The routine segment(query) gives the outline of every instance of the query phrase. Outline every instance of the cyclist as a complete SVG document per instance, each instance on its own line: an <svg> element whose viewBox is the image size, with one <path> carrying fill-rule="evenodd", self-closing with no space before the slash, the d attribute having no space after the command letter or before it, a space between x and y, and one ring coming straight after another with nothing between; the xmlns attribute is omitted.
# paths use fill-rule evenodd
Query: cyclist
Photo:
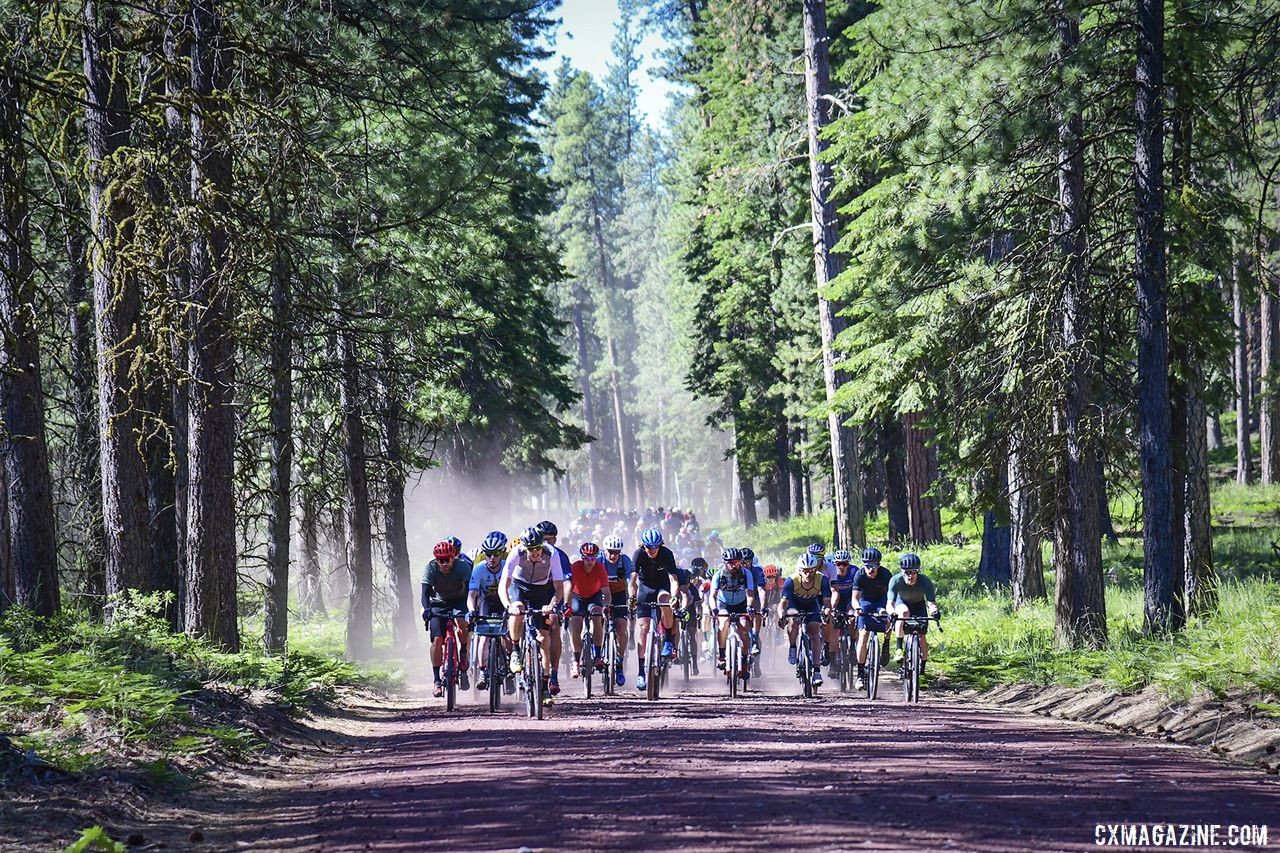
<svg viewBox="0 0 1280 853"><path fill-rule="evenodd" d="M670 605L679 592L674 554L663 545L663 537L659 528L653 527L644 531L641 537L642 547L633 554L632 559L636 570L630 581L629 594L637 609L636 645L639 673L636 682L636 688L642 690L646 688L645 657L651 626L650 605L656 603L660 606L664 641L661 654L669 659L673 650L672 635L673 617Z"/></svg>
<svg viewBox="0 0 1280 853"><path fill-rule="evenodd" d="M750 652L753 657L759 656L761 652L760 643L760 633L763 627L764 601L764 588L766 584L766 576L763 567L750 547L740 549L743 569L752 575L755 588L756 608L756 613L752 620L750 636L751 640L751 647Z"/></svg>
<svg viewBox="0 0 1280 853"><path fill-rule="evenodd" d="M821 648L820 635L823 602L831 598L830 582L818 569L818 559L810 552L806 551L798 558L796 575L787 579L784 583L779 611L779 623L788 622L789 664L795 666L798 661L797 646L798 620L784 618L788 616L802 616L810 639L810 649L815 650ZM815 662L812 684L816 686L822 684L822 672Z"/></svg>
<svg viewBox="0 0 1280 853"><path fill-rule="evenodd" d="M839 645L841 634L849 632L854 627L846 622L843 628L837 628L834 621L841 616L852 616L853 589L857 572L851 570L851 556L848 550L839 549L831 556L837 571L835 576L829 579L832 592L830 602L834 623L828 627L827 636L828 659L830 662L829 677L838 677L838 673L835 669L835 658Z"/></svg>
<svg viewBox="0 0 1280 853"><path fill-rule="evenodd" d="M442 540L433 547L433 558L428 564L423 574L421 596L424 621L432 644L431 655L435 697L443 696L444 689L440 674L444 651L447 621L451 619L455 621L459 641L459 686L464 690L469 689L468 668L469 659L468 650L469 631L466 619L468 591L470 583L469 567L458 560L454 545L448 540Z"/></svg>
<svg viewBox="0 0 1280 853"><path fill-rule="evenodd" d="M558 693L558 655L553 653L553 641L558 632L553 621L548 618L553 611L553 604L562 605L570 595L569 582L553 552L545 547L542 537L535 528L527 528L519 535L522 545L511 552L503 569L503 580L499 587L500 598L510 614L509 635L513 645L519 646L524 636L524 621L527 609L538 630L544 671L550 674L550 685L556 686L552 694ZM511 667L513 672L519 672L523 664L517 654L512 659Z"/></svg>
<svg viewBox="0 0 1280 853"><path fill-rule="evenodd" d="M553 562L558 560L566 583L570 579L572 565L568 554L557 546L558 534L557 526L549 520L542 520L536 526L536 531L543 536L543 542L551 553ZM551 651L553 663L553 677L550 683L549 691L552 696L558 695L560 689L557 675L562 653L562 636L560 630L552 630L551 635ZM551 614L550 622L554 629L562 624L562 608L560 612ZM567 591L562 607L568 607L569 596ZM567 630L567 621L562 626Z"/></svg>
<svg viewBox="0 0 1280 853"><path fill-rule="evenodd" d="M465 565L469 570L474 567L474 560L463 551L463 543L457 536L451 536L446 540L453 546L454 550L455 558L460 565Z"/></svg>
<svg viewBox="0 0 1280 853"><path fill-rule="evenodd" d="M853 591L854 605L858 611L857 627L859 631L857 652L858 668L855 689L860 689L865 685L867 656L870 636L869 627L879 631L885 631L885 620L879 615L886 610L890 579L888 571L881 568L882 553L872 546L863 550L862 559L864 565L855 575Z"/></svg>
<svg viewBox="0 0 1280 853"><path fill-rule="evenodd" d="M717 665L720 670L726 669L725 646L731 614L748 614L756 588L753 574L743 568L741 551L736 548L727 548L722 552L723 566L713 577L710 599L716 610L718 622L717 633ZM748 647L748 633L747 620L738 620L736 628L744 648ZM750 667L745 654L742 661L742 678L749 677Z"/></svg>
<svg viewBox="0 0 1280 853"><path fill-rule="evenodd" d="M626 684L623 666L628 640L628 606L629 602L628 589L630 579L636 570L630 556L623 553L624 543L619 535L610 535L604 539L604 557L602 561L609 579L609 586L612 602L610 610L620 655L619 659L615 662L615 681L618 687Z"/></svg>
<svg viewBox="0 0 1280 853"><path fill-rule="evenodd" d="M491 531L483 541L480 550L481 559L471 572L468 597L468 621L473 622L477 616L500 616L505 611L498 593L508 542L507 537L499 531ZM480 649L477 689L484 691L488 686L487 662L488 658L488 644L494 640L485 636Z"/></svg>
<svg viewBox="0 0 1280 853"><path fill-rule="evenodd" d="M573 647L574 655L571 665L571 676L575 678L581 677L580 663L583 620L589 616L592 623L592 665L601 670L605 664L599 650L603 639L603 608L612 604L612 599L609 589L609 579L605 567L599 559L600 549L595 542L585 542L579 547L580 560L572 565L570 587L572 592L571 605L570 636Z"/></svg>
<svg viewBox="0 0 1280 853"><path fill-rule="evenodd" d="M905 626L900 617L933 617L938 615L934 586L931 580L921 572L920 557L912 552L900 556L900 572L889 581L886 592L888 603L900 618L897 627L897 649L902 650ZM920 637L921 668L920 672L923 677L924 665L928 658L928 645L922 629ZM905 676L905 658L900 661L899 676Z"/></svg>
<svg viewBox="0 0 1280 853"><path fill-rule="evenodd" d="M818 561L819 567L823 574L829 579L833 578L836 573L836 568L833 560L827 557L825 553L825 544L820 541L816 541L807 546L808 553L813 554Z"/></svg>

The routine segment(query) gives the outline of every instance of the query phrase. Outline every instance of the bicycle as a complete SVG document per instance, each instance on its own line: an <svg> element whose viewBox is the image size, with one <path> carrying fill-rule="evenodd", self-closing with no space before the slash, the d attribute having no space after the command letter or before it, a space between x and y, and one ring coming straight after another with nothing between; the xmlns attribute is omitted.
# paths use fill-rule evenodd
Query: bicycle
<svg viewBox="0 0 1280 853"><path fill-rule="evenodd" d="M508 674L508 661L509 655L505 647L505 639L507 635L505 615L479 617L474 621L473 636L488 638L488 648L486 659L488 686L489 709L491 713L500 710L503 685ZM472 645L480 645L477 640Z"/></svg>
<svg viewBox="0 0 1280 853"><path fill-rule="evenodd" d="M817 693L817 688L813 683L815 668L815 660L807 626L804 621L806 613L788 614L787 618L793 620L800 620L796 669L796 678L801 681L803 697L811 698Z"/></svg>
<svg viewBox="0 0 1280 853"><path fill-rule="evenodd" d="M692 632L692 610L684 610L676 608L674 612L674 618L680 625L679 652L683 674L683 678L686 682L690 680L692 671L696 670Z"/></svg>
<svg viewBox="0 0 1280 853"><path fill-rule="evenodd" d="M887 649L882 651L888 640L886 625L887 613L882 610L877 613L864 615L865 626L862 630L868 634L866 672L864 685L867 698L871 700L877 699L879 672L883 665L882 659L887 653ZM881 640L879 635L884 635L884 641Z"/></svg>
<svg viewBox="0 0 1280 853"><path fill-rule="evenodd" d="M902 617L895 614L891 618L891 624L901 621L904 625L904 666L905 670L903 680L904 700L909 703L919 702L919 682L921 665L920 636L926 633L929 620L937 622L939 631L941 633L940 616L912 616Z"/></svg>
<svg viewBox="0 0 1280 853"><path fill-rule="evenodd" d="M522 695L522 702L528 717L543 720L543 708L548 698L545 692L541 646L536 616L544 614L526 609L524 623L525 630L522 645L518 651L521 661L521 668L518 687Z"/></svg>
<svg viewBox="0 0 1280 853"><path fill-rule="evenodd" d="M444 689L447 711L452 711L456 708L460 666L460 643L458 637L456 622L457 613L451 609L446 609L447 617L435 617L444 618L445 628L443 655L441 673Z"/></svg>
<svg viewBox="0 0 1280 853"><path fill-rule="evenodd" d="M665 630L662 626L661 611L662 607L656 601L648 605L650 612L650 623L646 685L646 698L652 701L660 699L669 665L669 659L662 655L662 648L665 637Z"/></svg>
<svg viewBox="0 0 1280 853"><path fill-rule="evenodd" d="M578 662L584 689L584 698L588 699L592 698L593 688L593 677L596 671L592 648L594 644L594 637L592 625L592 618L589 613L583 620L583 624ZM606 693L611 692L606 687Z"/></svg>
<svg viewBox="0 0 1280 853"><path fill-rule="evenodd" d="M849 618L846 613L834 612L830 616L832 629L838 632L839 640L836 653L835 667L838 674L840 692L848 692L854 689L856 668L856 645L853 632L849 631Z"/></svg>
<svg viewBox="0 0 1280 853"><path fill-rule="evenodd" d="M605 614L604 639L602 649L605 656L605 696L614 696L616 689L616 679L619 669L623 663L623 653L618 640L614 622L614 618L625 618L621 616L614 617L615 606L605 607ZM619 612L624 612L622 608L618 607Z"/></svg>
<svg viewBox="0 0 1280 853"><path fill-rule="evenodd" d="M744 618L750 620L754 614L754 610L748 610L746 614L734 613L727 614L727 622L724 653L725 674L730 698L736 698L740 691L745 694L750 671L749 650L744 646L738 629Z"/></svg>

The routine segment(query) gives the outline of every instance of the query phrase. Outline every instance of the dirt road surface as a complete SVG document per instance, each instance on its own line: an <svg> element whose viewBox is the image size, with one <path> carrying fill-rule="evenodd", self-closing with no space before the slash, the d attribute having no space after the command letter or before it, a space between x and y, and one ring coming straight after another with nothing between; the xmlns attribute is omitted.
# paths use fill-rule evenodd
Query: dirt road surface
<svg viewBox="0 0 1280 853"><path fill-rule="evenodd" d="M883 681L884 697L874 703L825 691L813 701L800 698L794 678L775 677L759 683L764 690L733 702L709 691L719 686L704 678L687 691L673 678L671 698L649 703L629 684L618 698L582 700L571 682L543 722L527 720L513 708L493 716L479 703L446 714L442 701L428 698L354 709L350 718L333 724L347 747L328 755L291 760L234 794L203 803L203 813L183 820L204 822L205 849L262 851L589 850L785 850L790 849L1012 851L1096 850L1097 824L1127 823L1269 825L1270 849L1280 849L1280 782L1273 776L1204 759L1186 748L1128 739L1102 731L934 695L913 707L904 706L891 679Z"/></svg>

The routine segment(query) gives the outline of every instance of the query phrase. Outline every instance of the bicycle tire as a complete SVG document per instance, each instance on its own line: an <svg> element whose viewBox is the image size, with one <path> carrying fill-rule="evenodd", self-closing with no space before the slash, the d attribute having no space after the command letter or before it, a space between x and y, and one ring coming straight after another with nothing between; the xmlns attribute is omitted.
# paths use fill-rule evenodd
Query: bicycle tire
<svg viewBox="0 0 1280 853"><path fill-rule="evenodd" d="M497 712L501 707L502 683L504 679L499 676L502 671L501 662L501 637L490 637L487 658L487 669L489 685L488 691L489 695L489 709L491 713Z"/></svg>
<svg viewBox="0 0 1280 853"><path fill-rule="evenodd" d="M591 656L591 642L593 638L590 621L584 619L584 629L579 663L584 687L584 697L591 700L593 687L592 681L594 673L594 661Z"/></svg>
<svg viewBox="0 0 1280 853"><path fill-rule="evenodd" d="M799 643L798 654L797 677L802 681L802 695L806 698L810 698L812 694L811 674L809 670L811 659L809 652L809 643L807 625L802 623L800 627L801 635Z"/></svg>
<svg viewBox="0 0 1280 853"><path fill-rule="evenodd" d="M681 631L681 642L680 640L683 678L687 682L691 679L692 649L689 635L690 625L683 625Z"/></svg>
<svg viewBox="0 0 1280 853"><path fill-rule="evenodd" d="M539 644L533 644L532 659L530 663L530 670L534 675L531 693L533 700L533 713L529 715L539 720L543 719L544 687L544 674Z"/></svg>
<svg viewBox="0 0 1280 853"><path fill-rule="evenodd" d="M646 698L651 701L656 701L660 695L660 663L661 645L658 639L657 631L661 624L660 620L651 620L649 648L649 657L647 666L646 693ZM659 627L655 628L652 621L657 621Z"/></svg>
<svg viewBox="0 0 1280 853"><path fill-rule="evenodd" d="M741 666L740 653L740 642L736 637L736 632L734 638L726 640L726 672L730 698L736 698L738 694L738 683ZM730 626L729 630L737 632L735 627Z"/></svg>
<svg viewBox="0 0 1280 853"><path fill-rule="evenodd" d="M445 663L444 670L445 678L446 710L451 712L455 709L457 701L457 688L458 668L460 664L458 651L456 634L451 630L446 633L445 652Z"/></svg>
<svg viewBox="0 0 1280 853"><path fill-rule="evenodd" d="M904 700L909 703L915 701L915 676L914 671L915 667L916 639L914 635L909 635L906 640L904 655L905 668L903 682Z"/></svg>
<svg viewBox="0 0 1280 853"><path fill-rule="evenodd" d="M605 647L607 656L606 665L604 691L606 696L614 696L618 662L617 647L617 637L611 626L606 631L606 638Z"/></svg>
<svg viewBox="0 0 1280 853"><path fill-rule="evenodd" d="M880 642L876 634L871 633L868 644L868 656L865 685L868 700L876 700L878 692L878 682L880 666Z"/></svg>

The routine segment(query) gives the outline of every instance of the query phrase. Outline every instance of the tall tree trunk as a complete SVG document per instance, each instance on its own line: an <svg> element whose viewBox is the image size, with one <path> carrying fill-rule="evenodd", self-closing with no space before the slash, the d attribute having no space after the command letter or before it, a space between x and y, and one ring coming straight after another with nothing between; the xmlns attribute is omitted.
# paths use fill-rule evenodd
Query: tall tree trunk
<svg viewBox="0 0 1280 853"><path fill-rule="evenodd" d="M1249 320L1243 292L1244 285L1239 255L1233 252L1232 263L1232 282L1233 316L1235 327L1235 346L1234 369L1236 428L1236 483L1247 485L1253 482L1254 472L1250 425L1252 416L1252 382L1249 353Z"/></svg>
<svg viewBox="0 0 1280 853"><path fill-rule="evenodd" d="M417 637L417 623L414 592L408 545L404 495L406 486L405 463L400 433L404 413L394 379L384 379L385 406L383 432L387 462L387 500L384 516L386 559L393 591L393 641L397 648L407 649L412 647Z"/></svg>
<svg viewBox="0 0 1280 853"><path fill-rule="evenodd" d="M304 484L300 490L300 517L299 522L301 543L300 568L302 579L300 602L302 612L305 617L327 616L323 578L320 563L319 517L314 490Z"/></svg>
<svg viewBox="0 0 1280 853"><path fill-rule="evenodd" d="M1188 385L1187 410L1188 425L1184 503L1185 546L1184 551L1184 603L1187 616L1201 616L1216 609L1218 600L1217 583L1213 562L1208 457L1208 444L1205 435L1196 429L1205 424L1205 405L1200 392L1201 381L1198 375L1192 377Z"/></svg>
<svg viewBox="0 0 1280 853"><path fill-rule="evenodd" d="M803 460L801 455L802 433L798 427L792 427L789 431L789 449L791 461L789 468L790 482L789 486L790 502L790 512L792 516L799 516L805 513L803 493L804 487Z"/></svg>
<svg viewBox="0 0 1280 853"><path fill-rule="evenodd" d="M367 659L372 653L372 544L370 499L366 465L366 446L358 355L354 333L348 329L340 332L341 362L340 404L343 420L343 458L346 477L346 510L348 554L347 560L351 581L348 611L346 644L348 656L353 659ZM352 289L351 272L344 269L339 274L339 305L346 306L350 303ZM350 251L353 241L348 237L344 247Z"/></svg>
<svg viewBox="0 0 1280 853"><path fill-rule="evenodd" d="M79 190L59 181L59 195L63 209L62 224L67 266L67 319L69 335L69 374L73 428L72 465L79 480L78 498L75 515L80 543L75 563L83 578L83 592L89 611L95 619L102 619L105 590L104 535L102 519L102 492L99 455L98 418L98 390L96 385L92 299L88 283L87 240L81 225L82 206Z"/></svg>
<svg viewBox="0 0 1280 853"><path fill-rule="evenodd" d="M1208 448L1211 453L1222 449L1225 445L1224 432L1222 426L1220 414L1216 411L1210 412L1206 408L1206 425Z"/></svg>
<svg viewBox="0 0 1280 853"><path fill-rule="evenodd" d="M127 145L129 132L127 78L121 54L123 37L116 7L110 1L99 7L98 0L85 0L83 40L90 209L93 238L93 270L99 401L99 435L105 550L106 593L111 594L126 589L149 589L148 574L150 569L146 470L139 439L142 434L143 390L132 373L138 359L140 296L138 280L119 250L133 241L135 201L119 151Z"/></svg>
<svg viewBox="0 0 1280 853"><path fill-rule="evenodd" d="M188 633L206 637L227 650L237 650L240 644L236 595L237 544L233 474L235 430L234 402L235 364L233 329L235 311L231 281L227 271L228 237L224 224L230 212L231 160L226 137L227 117L226 93L230 56L223 43L222 18L217 0L194 0L191 15L191 202L195 209L207 212L191 237L190 265L192 315L188 359L191 376L188 419L189 487L188 499L187 580L183 622Z"/></svg>
<svg viewBox="0 0 1280 853"><path fill-rule="evenodd" d="M170 593L174 601L165 609L165 616L171 627L178 628L179 561L178 554L184 544L179 542L175 516L176 500L172 438L173 430L173 410L172 381L165 371L156 369L147 378L147 417L150 422L147 426L145 447L146 455L148 512L150 540L149 547L151 561L148 584L152 591ZM149 346L157 343L147 334Z"/></svg>
<svg viewBox="0 0 1280 853"><path fill-rule="evenodd" d="M885 451L886 485L886 497L889 541L895 544L907 541L911 534L908 490L905 465L906 453L904 433L899 420L892 414L883 418L881 427Z"/></svg>
<svg viewBox="0 0 1280 853"><path fill-rule="evenodd" d="M836 519L835 547L853 549L865 541L857 430L844 426L839 412L834 409L835 394L845 381L844 375L835 368L834 342L844 327L838 306L828 300L826 293L829 284L840 274L842 262L834 250L838 238L835 206L830 197L834 184L832 166L821 157L829 144L821 135L829 120L829 105L826 99L830 90L826 12L824 0L803 0L803 23L805 46L805 79L815 268L822 349L824 385L828 405L833 407L827 416L833 464L833 501Z"/></svg>
<svg viewBox="0 0 1280 853"><path fill-rule="evenodd" d="M5 585L12 576L13 599L39 615L50 616L60 607L52 482L46 440L40 349L36 320L36 286L30 231L20 66L23 34L6 34L0 57L0 402L4 426L0 448L6 480L7 525Z"/></svg>
<svg viewBox="0 0 1280 853"><path fill-rule="evenodd" d="M588 362L587 329L584 304L585 296L579 292L575 301L573 320L578 360L578 369L582 395L584 429L589 434L594 434L596 422ZM586 443L589 497L592 506L602 506L603 493L600 481L598 452L595 446L595 440Z"/></svg>
<svg viewBox="0 0 1280 853"><path fill-rule="evenodd" d="M1279 355L1276 344L1277 322L1277 298L1265 284L1261 289L1259 316L1259 390L1258 394L1260 447L1260 471L1262 484L1274 484L1280 481L1280 414L1277 410L1276 368Z"/></svg>
<svg viewBox="0 0 1280 853"><path fill-rule="evenodd" d="M0 464L0 614L16 603L16 582L14 566L10 551L10 531L8 501L8 482L7 465Z"/></svg>
<svg viewBox="0 0 1280 853"><path fill-rule="evenodd" d="M925 545L942 541L942 535L940 515L935 499L928 494L937 481L936 452L931 443L932 431L918 427L924 417L919 412L903 414L903 432L905 439L905 463L906 489L909 507L910 539L917 544Z"/></svg>
<svg viewBox="0 0 1280 853"><path fill-rule="evenodd" d="M1175 374L1170 376L1170 441L1171 535L1173 543L1171 561L1175 580L1174 591L1174 608L1171 620L1171 629L1178 630L1185 625L1184 576L1184 548L1182 544L1186 542L1185 511L1186 466L1189 435L1187 395L1187 383L1181 376ZM1176 340L1172 347L1172 357L1182 370L1186 369L1186 347ZM1203 424L1199 432L1203 438Z"/></svg>
<svg viewBox="0 0 1280 853"><path fill-rule="evenodd" d="M1118 534L1115 529L1110 508L1104 464L1100 452L1095 457L1095 467L1097 479L1096 493L1098 498L1099 516L1099 528L1101 536L1114 544L1119 542Z"/></svg>
<svg viewBox="0 0 1280 853"><path fill-rule="evenodd" d="M1096 453L1088 416L1093 396L1093 357L1088 344L1091 332L1086 206L1084 192L1083 120L1077 100L1069 100L1073 108L1058 113L1058 174L1060 214L1057 220L1057 238L1066 271L1061 308L1061 349L1069 358L1070 369L1065 382L1063 404L1058 416L1057 431L1063 438L1063 457L1059 470L1056 507L1054 562L1056 573L1055 633L1059 645L1101 647L1106 639L1105 604L1102 573L1097 486ZM1059 2L1053 12L1060 60L1070 62L1079 42L1079 14Z"/></svg>
<svg viewBox="0 0 1280 853"><path fill-rule="evenodd" d="M267 570L264 601L264 646L269 653L286 652L288 637L288 598L290 571L292 484L294 452L293 443L293 382L292 369L293 317L292 264L286 249L280 244L274 247L271 272L270 409L269 507L268 512ZM286 212L272 204L273 233L282 235L285 225Z"/></svg>
<svg viewBox="0 0 1280 853"><path fill-rule="evenodd" d="M1046 594L1038 506L1038 489L1025 452L1021 448L1022 436L1016 431L1011 437L1008 460L1008 471L1010 518L1010 568L1013 602L1016 609L1031 600L1044 598Z"/></svg>
<svg viewBox="0 0 1280 853"><path fill-rule="evenodd" d="M989 510L984 513L982 542L980 560L977 572L977 583L981 586L992 588L1008 588L1011 584L1012 577L1011 554L1011 527L1000 522L997 511Z"/></svg>
<svg viewBox="0 0 1280 853"><path fill-rule="evenodd" d="M741 520L744 527L749 529L757 524L756 501L756 495L752 478L743 471L740 453L735 451L734 457L738 492L737 501Z"/></svg>
<svg viewBox="0 0 1280 853"><path fill-rule="evenodd" d="M1136 281L1138 316L1138 403L1143 514L1144 560L1144 631L1160 636L1176 629L1175 582L1171 475L1171 445L1167 297L1165 262L1163 175L1163 108L1162 104L1164 20L1163 0L1137 0L1136 190Z"/></svg>

